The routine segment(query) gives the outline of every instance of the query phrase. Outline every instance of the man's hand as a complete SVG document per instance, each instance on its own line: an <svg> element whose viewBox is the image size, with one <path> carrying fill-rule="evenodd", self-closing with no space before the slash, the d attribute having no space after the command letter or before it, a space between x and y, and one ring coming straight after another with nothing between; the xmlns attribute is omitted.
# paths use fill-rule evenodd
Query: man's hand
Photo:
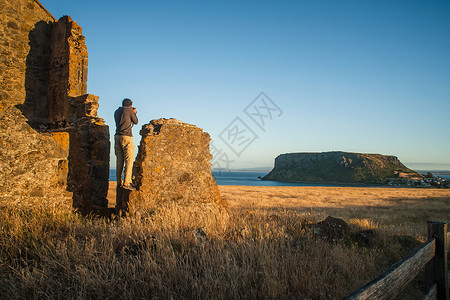
<svg viewBox="0 0 450 300"><path fill-rule="evenodd" d="M133 114L134 112L136 114L137 113L137 109L134 107L132 107Z"/></svg>

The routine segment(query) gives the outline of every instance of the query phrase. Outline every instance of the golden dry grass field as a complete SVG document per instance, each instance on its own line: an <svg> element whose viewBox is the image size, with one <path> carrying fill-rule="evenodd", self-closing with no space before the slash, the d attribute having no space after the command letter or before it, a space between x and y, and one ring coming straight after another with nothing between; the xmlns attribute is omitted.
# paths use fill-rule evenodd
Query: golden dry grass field
<svg viewBox="0 0 450 300"><path fill-rule="evenodd" d="M358 224L364 227L381 228L392 234L406 234L424 239L427 231L426 226L427 220L436 220L450 223L450 189L391 188L337 187L271 187L249 186L219 186L222 197L227 201L233 210L242 209L272 211L277 211L286 209L293 210L309 215L316 222L330 215Z"/></svg>
<svg viewBox="0 0 450 300"><path fill-rule="evenodd" d="M222 197L230 203L227 209L204 204L185 206L174 203L167 203L121 218L83 217L56 199L24 206L0 202L0 298L11 299L264 299L339 299L371 280L420 244L425 238L427 219L450 222L450 190L430 189L324 187L269 187L219 186ZM340 240L329 240L315 234L311 225L329 215L344 219L350 226L350 232ZM419 275L396 299L421 299L423 295L423 273ZM370 230L373 234L369 243L359 239L358 234L362 230ZM110 199L114 199L114 182L112 184Z"/></svg>
<svg viewBox="0 0 450 300"><path fill-rule="evenodd" d="M251 211L263 211L268 213L283 210L290 210L298 212L316 222L324 219L328 216L333 216L364 227L382 229L391 234L404 234L416 237L422 241L426 239L427 230L426 225L427 220L435 220L450 223L450 189L359 187L310 187L288 186L239 186L221 185L219 189L222 197L227 201L230 209L235 212L244 210ZM108 197L110 206L114 206L116 182L110 182Z"/></svg>

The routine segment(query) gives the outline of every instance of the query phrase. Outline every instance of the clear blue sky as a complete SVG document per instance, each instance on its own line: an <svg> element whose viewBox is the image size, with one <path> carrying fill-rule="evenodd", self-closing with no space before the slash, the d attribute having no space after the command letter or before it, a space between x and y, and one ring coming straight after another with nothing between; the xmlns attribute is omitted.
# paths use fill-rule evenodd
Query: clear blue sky
<svg viewBox="0 0 450 300"><path fill-rule="evenodd" d="M113 112L125 97L131 98L138 110L140 124L134 128L135 144L140 144L139 128L153 119L174 117L202 128L211 135L215 147L228 155L232 168L271 166L277 154L292 152L316 152L336 150L397 155L407 166L416 169L450 169L450 1L166 1L105 1L85 0L71 1L41 0L42 4L57 18L69 14L83 29L89 54L88 92L100 96L99 114L114 131ZM262 91L283 111L265 119L264 131L243 111ZM238 129L245 123L258 137L237 155L226 144L230 138L224 130L232 128L237 116L241 122ZM113 153L110 161L115 165Z"/></svg>

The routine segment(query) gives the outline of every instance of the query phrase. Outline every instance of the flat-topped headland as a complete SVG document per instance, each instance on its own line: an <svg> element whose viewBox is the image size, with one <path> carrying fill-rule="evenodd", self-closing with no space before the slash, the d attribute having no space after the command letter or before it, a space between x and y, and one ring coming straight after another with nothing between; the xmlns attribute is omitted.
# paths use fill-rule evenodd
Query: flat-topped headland
<svg viewBox="0 0 450 300"><path fill-rule="evenodd" d="M387 182L392 179L399 179L418 180L424 178L422 175L404 166L396 156L388 155L374 154L354 153L338 151L331 152L311 153L288 153L279 155L275 160L274 168L265 176L261 179L266 180L293 182L339 183L368 184L382 184Z"/></svg>

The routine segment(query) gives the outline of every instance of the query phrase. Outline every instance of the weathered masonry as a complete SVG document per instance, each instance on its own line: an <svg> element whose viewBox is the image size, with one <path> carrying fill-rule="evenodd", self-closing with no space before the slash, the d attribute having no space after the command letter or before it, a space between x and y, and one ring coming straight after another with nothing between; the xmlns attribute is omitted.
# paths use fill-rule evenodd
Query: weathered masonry
<svg viewBox="0 0 450 300"><path fill-rule="evenodd" d="M210 161L212 157L209 150L210 135L194 125L188 124L175 119L161 119L151 120L150 123L143 125L140 132L142 136L137 157L134 164L133 173L138 190L130 192L118 189L116 206L118 210L127 208L129 203L134 210L145 210L163 203L171 202L186 205L218 207L226 206L226 202L221 198L219 190L211 172Z"/></svg>
<svg viewBox="0 0 450 300"><path fill-rule="evenodd" d="M42 201L46 199L64 198L66 202L83 211L89 211L93 206L107 207L107 195L109 172L110 147L109 130L102 119L97 116L98 97L87 93L87 75L88 55L81 27L66 15L57 21L37 0L0 0L0 191L0 202L5 201L23 202Z"/></svg>

